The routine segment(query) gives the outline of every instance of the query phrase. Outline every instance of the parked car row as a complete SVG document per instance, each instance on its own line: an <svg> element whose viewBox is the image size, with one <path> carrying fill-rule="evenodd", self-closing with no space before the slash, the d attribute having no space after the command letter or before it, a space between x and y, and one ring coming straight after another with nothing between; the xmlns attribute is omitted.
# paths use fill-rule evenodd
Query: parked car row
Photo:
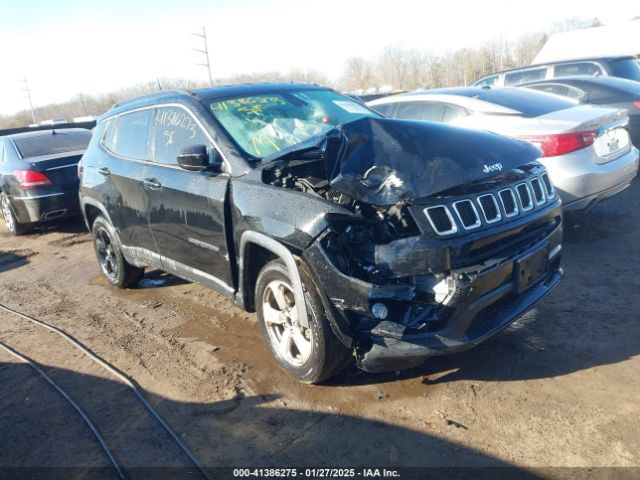
<svg viewBox="0 0 640 480"><path fill-rule="evenodd" d="M485 130L532 142L542 150L540 161L548 170L551 180L562 198L565 210L583 210L627 188L638 172L638 151L631 143L629 133L629 116L627 110L576 104L574 100L526 89L510 87L490 89L475 86L450 89L437 89L387 97L370 102L371 107L391 118L440 122L463 127Z"/></svg>
<svg viewBox="0 0 640 480"><path fill-rule="evenodd" d="M580 103L618 108L627 110L629 118L629 129L631 140L636 147L640 148L640 81L633 81L615 77L596 77L577 76L521 84L525 87L558 95L576 100Z"/></svg>
<svg viewBox="0 0 640 480"><path fill-rule="evenodd" d="M246 311L256 311L259 325L278 365L300 381L314 383L330 378L354 358L359 368L370 372L390 371L417 366L430 356L453 353L475 346L511 324L555 288L562 278L562 208L585 208L627 187L638 170L638 151L629 140L626 110L578 105L576 101L528 89L453 89L397 95L374 101L370 107L325 87L290 83L243 85L158 93L119 103L99 119L88 146L90 133L73 130L1 137L7 160L0 187L8 202L7 226L44 220L50 208L42 206L24 218L15 214L22 202L58 202L70 191L92 234L99 267L110 284L121 288L134 287L149 267L209 286ZM58 145L46 151L19 146L21 138ZM69 170L86 147L77 169ZM59 171L70 183L56 180Z"/></svg>
<svg viewBox="0 0 640 480"><path fill-rule="evenodd" d="M552 79L579 75L592 76L618 77L634 81L640 81L640 65L634 56L620 56L616 57L609 57L587 58L576 60L552 62L511 69L489 75L478 79L472 86L489 87L516 86L527 82Z"/></svg>
<svg viewBox="0 0 640 480"><path fill-rule="evenodd" d="M77 165L91 138L91 132L86 129L74 128L58 130L39 130L0 136L0 206L6 227L13 234L23 234L30 230L34 225L80 214L78 195L79 183L77 172Z"/></svg>

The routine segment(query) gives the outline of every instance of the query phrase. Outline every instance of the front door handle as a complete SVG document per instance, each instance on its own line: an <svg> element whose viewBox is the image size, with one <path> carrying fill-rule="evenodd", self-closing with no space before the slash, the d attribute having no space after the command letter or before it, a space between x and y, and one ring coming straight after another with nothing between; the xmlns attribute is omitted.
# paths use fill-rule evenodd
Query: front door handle
<svg viewBox="0 0 640 480"><path fill-rule="evenodd" d="M106 176L110 175L111 172L110 171L107 167L103 167L98 169L98 173L104 176Z"/></svg>
<svg viewBox="0 0 640 480"><path fill-rule="evenodd" d="M157 179L153 178L145 178L143 182L144 186L149 189L154 190L158 190L162 188L162 185Z"/></svg>

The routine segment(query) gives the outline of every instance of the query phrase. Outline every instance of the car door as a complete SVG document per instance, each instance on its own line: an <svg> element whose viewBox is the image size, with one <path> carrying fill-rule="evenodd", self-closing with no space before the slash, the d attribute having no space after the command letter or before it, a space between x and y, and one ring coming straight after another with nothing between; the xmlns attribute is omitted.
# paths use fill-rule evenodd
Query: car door
<svg viewBox="0 0 640 480"><path fill-rule="evenodd" d="M97 166L97 177L102 179L96 186L100 193L107 208L108 213L122 243L126 246L142 248L149 251L154 251L155 247L148 222L149 196L143 185L143 180L152 155L150 138L154 110L149 108L120 115L109 120L101 142L109 154L102 157Z"/></svg>
<svg viewBox="0 0 640 480"><path fill-rule="evenodd" d="M154 113L153 140L153 164L144 179L151 201L149 216L149 224L164 265L166 269L180 276L229 291L232 283L225 229L225 201L229 179L228 173L193 172L178 167L177 156L183 148L196 145L205 145L214 153L215 147L201 125L185 106L164 106L156 109Z"/></svg>

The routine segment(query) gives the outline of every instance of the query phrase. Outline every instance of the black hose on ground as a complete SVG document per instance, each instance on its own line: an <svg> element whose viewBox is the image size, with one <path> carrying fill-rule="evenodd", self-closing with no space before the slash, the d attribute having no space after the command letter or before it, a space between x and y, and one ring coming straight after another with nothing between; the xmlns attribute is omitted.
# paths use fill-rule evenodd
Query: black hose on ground
<svg viewBox="0 0 640 480"><path fill-rule="evenodd" d="M0 310L10 313L59 335L85 354L92 360L131 388L135 394L149 412L171 436L176 442L180 448L189 458L192 462L208 480L212 480L209 474L200 464L195 457L172 429L152 407L140 391L135 382L123 373L100 357L73 337L62 330L58 328L14 310L0 303ZM62 394L67 397L49 378L49 382ZM120 469L116 466L121 477L124 478ZM109 455L112 462L116 465L115 461L111 455ZM79 407L75 407L80 412ZM43 371L40 375L44 375Z"/></svg>
<svg viewBox="0 0 640 480"><path fill-rule="evenodd" d="M111 452L97 429L76 402L44 372L42 368L33 360L21 354L0 341L0 347L8 353L23 362L28 364L54 388L76 411L82 418L94 435L103 450L118 473L119 477L124 480L126 478Z"/></svg>

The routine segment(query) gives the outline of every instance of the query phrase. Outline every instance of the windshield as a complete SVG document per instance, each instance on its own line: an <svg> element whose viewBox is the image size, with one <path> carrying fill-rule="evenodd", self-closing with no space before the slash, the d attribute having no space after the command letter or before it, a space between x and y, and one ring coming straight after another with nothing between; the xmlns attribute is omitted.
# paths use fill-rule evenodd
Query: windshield
<svg viewBox="0 0 640 480"><path fill-rule="evenodd" d="M244 152L253 157L260 159L268 157L272 158L274 154L304 142L315 136L327 132L337 126L365 117L380 117L380 115L355 101L329 90L314 90L309 90L278 92L253 96L238 97L211 103L210 108L216 118Z"/></svg>

